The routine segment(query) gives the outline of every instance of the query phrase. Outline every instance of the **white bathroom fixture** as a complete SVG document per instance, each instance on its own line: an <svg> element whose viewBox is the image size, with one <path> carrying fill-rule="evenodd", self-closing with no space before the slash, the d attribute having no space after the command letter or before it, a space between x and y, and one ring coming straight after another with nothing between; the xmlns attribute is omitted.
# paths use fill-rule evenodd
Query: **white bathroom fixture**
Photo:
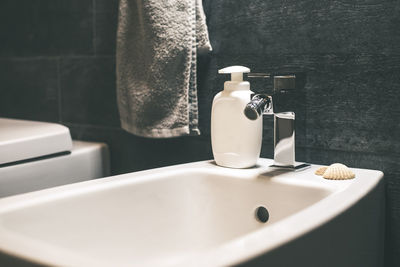
<svg viewBox="0 0 400 267"><path fill-rule="evenodd" d="M243 81L243 73L251 72L249 68L242 66L231 66L219 70L219 74L231 74L231 80L224 83L224 89L215 96L213 100L211 115L211 138L212 150L215 162L220 166L234 168L246 168L255 166L260 155L262 142L262 118L251 120L247 119L243 111L250 100L253 93L250 89L250 83L247 81Z"/></svg>
<svg viewBox="0 0 400 267"><path fill-rule="evenodd" d="M23 261L52 266L229 266L239 264L282 266L383 266L383 174L377 170L351 169L356 175L355 179L338 181L325 179L314 174L319 165L300 172L291 172L269 168L274 160L260 159L256 167L247 169L233 169L220 167L211 161L197 162L103 178L0 199L0 265Z"/></svg>
<svg viewBox="0 0 400 267"><path fill-rule="evenodd" d="M59 124L53 123L1 118L0 119L0 197L4 197L8 196L81 181L102 177L109 175L109 163L108 148L106 144L99 143L76 141L72 141L68 128Z"/></svg>
<svg viewBox="0 0 400 267"><path fill-rule="evenodd" d="M33 121L0 118L0 166L2 165L25 160L65 152L71 151L72 147L72 142L68 128L59 124Z"/></svg>

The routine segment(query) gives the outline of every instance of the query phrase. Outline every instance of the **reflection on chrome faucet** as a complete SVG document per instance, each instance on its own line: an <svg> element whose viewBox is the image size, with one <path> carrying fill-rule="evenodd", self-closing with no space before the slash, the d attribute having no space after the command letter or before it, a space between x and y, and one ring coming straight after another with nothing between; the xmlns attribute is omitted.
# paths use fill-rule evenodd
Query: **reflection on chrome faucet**
<svg viewBox="0 0 400 267"><path fill-rule="evenodd" d="M274 157L275 165L282 166L295 166L295 132L294 128L295 112L286 112L274 114L274 127L275 131L274 138Z"/></svg>

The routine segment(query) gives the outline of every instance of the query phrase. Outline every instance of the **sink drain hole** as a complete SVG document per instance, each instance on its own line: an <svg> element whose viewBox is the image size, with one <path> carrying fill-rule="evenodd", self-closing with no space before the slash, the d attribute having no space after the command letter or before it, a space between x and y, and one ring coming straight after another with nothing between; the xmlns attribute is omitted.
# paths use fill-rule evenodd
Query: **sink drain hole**
<svg viewBox="0 0 400 267"><path fill-rule="evenodd" d="M269 217L269 213L267 209L265 207L261 206L256 209L255 213L257 220L263 223L266 223L268 221Z"/></svg>

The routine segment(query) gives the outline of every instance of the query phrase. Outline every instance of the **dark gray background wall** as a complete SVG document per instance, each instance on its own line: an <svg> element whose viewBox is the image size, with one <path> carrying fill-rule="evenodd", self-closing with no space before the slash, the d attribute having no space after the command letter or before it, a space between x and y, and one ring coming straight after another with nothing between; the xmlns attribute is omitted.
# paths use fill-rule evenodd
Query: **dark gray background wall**
<svg viewBox="0 0 400 267"><path fill-rule="evenodd" d="M248 66L253 70L281 73L296 73L303 83L298 103L297 159L320 164L342 162L353 167L378 169L384 171L387 187L386 266L400 266L400 110L400 1L354 0L329 1L259 0L204 0L211 41L215 51L199 58L198 90L202 136L159 140L152 140L133 136L120 129L115 99L115 31L117 22L118 0L2 0L0 4L0 116L57 122L67 125L76 139L108 142L111 148L112 170L114 174L184 162L212 158L209 133L211 102L215 93L222 89L224 78L216 75L218 68L236 64ZM272 157L272 120L266 116L262 156ZM271 83L255 81L252 84L255 91L271 90Z"/></svg>

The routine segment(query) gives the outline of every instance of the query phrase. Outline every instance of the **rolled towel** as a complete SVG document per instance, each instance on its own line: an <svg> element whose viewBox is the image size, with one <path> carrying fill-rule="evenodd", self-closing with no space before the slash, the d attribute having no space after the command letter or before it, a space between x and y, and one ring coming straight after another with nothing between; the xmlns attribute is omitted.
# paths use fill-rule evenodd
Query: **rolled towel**
<svg viewBox="0 0 400 267"><path fill-rule="evenodd" d="M117 99L122 128L136 135L154 138L166 138L187 135L199 135L196 78L196 63L197 51L211 51L206 22L201 0L120 0L118 29L117 34L116 67L117 73Z"/></svg>

